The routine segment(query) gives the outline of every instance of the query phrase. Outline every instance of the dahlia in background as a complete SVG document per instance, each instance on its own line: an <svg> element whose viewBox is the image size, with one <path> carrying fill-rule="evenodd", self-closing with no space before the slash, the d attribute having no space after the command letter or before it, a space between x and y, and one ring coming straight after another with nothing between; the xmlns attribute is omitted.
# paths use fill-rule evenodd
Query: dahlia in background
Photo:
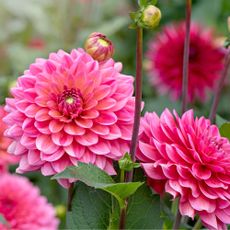
<svg viewBox="0 0 230 230"><path fill-rule="evenodd" d="M59 222L55 216L55 211L53 207L47 202L46 198L40 195L39 189L34 186L26 178L14 175L9 174L5 174L0 177L0 214L3 216L7 223L0 222L0 229L3 230L11 229L24 230L54 230L58 229L58 222Z"/></svg>
<svg viewBox="0 0 230 230"><path fill-rule="evenodd" d="M183 56L185 33L185 23L181 23L177 25L170 25L165 27L162 32L158 34L154 40L150 41L148 46L148 50L146 54L146 57L149 63L148 70L148 75L151 82L161 94L168 92L173 99L177 99L181 96L182 90L182 80ZM192 22L190 33L190 43L189 66L189 81L188 86L189 100L192 101L195 99L202 101L206 100L206 89L213 90L217 81L220 77L220 73L223 68L224 51L215 44L215 39L211 30L200 26L200 25Z"/></svg>
<svg viewBox="0 0 230 230"><path fill-rule="evenodd" d="M130 142L133 122L134 105L133 90L133 77L121 74L122 65L110 59L102 64L94 60L91 56L81 49L74 50L69 54L61 50L56 53L51 53L48 59L37 59L35 63L30 66L29 70L25 71L24 75L18 78L17 86L11 90L13 97L6 99L6 109L9 113L4 120L10 127L6 132L7 136L14 139L8 150L11 153L20 157L20 164L16 172L20 173L41 169L42 175L52 175L62 171L69 165L76 165L78 161L86 163L91 163L96 165L111 175L116 173L113 167L113 160L118 160L128 151ZM62 184L67 187L68 183L62 180Z"/></svg>
<svg viewBox="0 0 230 230"><path fill-rule="evenodd" d="M203 117L194 119L193 110L187 111L180 119L175 111L173 115L166 109L159 118L156 113L147 113L142 120L139 144L137 156L147 176L148 184L157 192L161 194L165 191L171 194L174 198L179 197L179 209L182 215L186 215L192 218L198 213L204 225L210 229L226 229L225 224L230 224L230 144L229 140L220 136L217 126L211 125L209 120Z"/></svg>
<svg viewBox="0 0 230 230"><path fill-rule="evenodd" d="M17 163L17 157L14 156L7 153L7 149L10 144L12 141L12 140L4 136L4 133L7 127L5 123L2 120L4 116L6 116L7 113L4 111L4 107L2 106L0 106L0 174L7 171L8 165Z"/></svg>

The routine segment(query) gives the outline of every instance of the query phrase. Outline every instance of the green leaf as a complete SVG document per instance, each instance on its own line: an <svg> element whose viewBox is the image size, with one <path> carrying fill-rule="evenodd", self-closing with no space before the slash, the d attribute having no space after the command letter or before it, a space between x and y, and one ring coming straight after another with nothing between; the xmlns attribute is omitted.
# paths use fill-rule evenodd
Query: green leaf
<svg viewBox="0 0 230 230"><path fill-rule="evenodd" d="M106 229L109 225L110 219L110 215L112 208L112 200L110 194L107 193L101 190L96 190L80 182L76 183L76 187L72 203L72 211L67 213L67 228L70 229Z"/></svg>
<svg viewBox="0 0 230 230"><path fill-rule="evenodd" d="M148 0L138 0L138 4L140 7L144 7L148 5Z"/></svg>
<svg viewBox="0 0 230 230"><path fill-rule="evenodd" d="M230 141L230 122L226 122L228 123L224 123L219 129L221 136L228 138Z"/></svg>
<svg viewBox="0 0 230 230"><path fill-rule="evenodd" d="M71 166L67 168L62 172L57 174L50 179L66 179L73 178L79 180L83 182L89 186L97 188L101 186L105 186L105 184L110 184L114 183L113 179L104 171L95 166L91 164L87 164L80 162L79 161L78 166Z"/></svg>
<svg viewBox="0 0 230 230"><path fill-rule="evenodd" d="M142 182L131 182L127 183L118 183L104 186L99 188L109 193L115 197L119 203L120 207L123 208L124 208L125 204L125 199L127 198L136 192L136 190L144 183Z"/></svg>
<svg viewBox="0 0 230 230"><path fill-rule="evenodd" d="M148 185L142 185L137 191L134 195L129 198L126 221L126 229L161 229L162 227L163 222L161 218L160 219L161 214L160 205L160 198L158 195L154 195L151 190L146 186Z"/></svg>
<svg viewBox="0 0 230 230"><path fill-rule="evenodd" d="M150 3L152 5L156 5L158 1L159 0L151 0Z"/></svg>
<svg viewBox="0 0 230 230"><path fill-rule="evenodd" d="M114 183L113 179L105 172L97 167L91 164L87 164L79 162L77 166L71 166L67 168L62 172L52 177L52 179L59 179L74 178L81 181L87 185L93 187L97 189L101 189L113 195L118 201L121 208L123 208L124 207L125 199L134 193L137 189L139 187L144 183L140 182L120 183Z"/></svg>
<svg viewBox="0 0 230 230"><path fill-rule="evenodd" d="M220 128L223 124L228 122L228 121L219 115L217 113L216 118L216 125Z"/></svg>

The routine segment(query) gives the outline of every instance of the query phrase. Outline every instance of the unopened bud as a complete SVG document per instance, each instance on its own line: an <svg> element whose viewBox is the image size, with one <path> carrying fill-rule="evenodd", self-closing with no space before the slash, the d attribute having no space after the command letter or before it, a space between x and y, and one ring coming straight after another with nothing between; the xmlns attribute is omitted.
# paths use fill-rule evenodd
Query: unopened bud
<svg viewBox="0 0 230 230"><path fill-rule="evenodd" d="M85 43L85 51L92 56L95 60L100 61L105 61L112 57L114 52L114 48L112 42L103 34L97 32L93 32L95 33L90 34Z"/></svg>
<svg viewBox="0 0 230 230"><path fill-rule="evenodd" d="M153 5L149 5L143 10L141 18L141 23L144 27L148 29L152 29L156 27L159 23L161 18L161 13L160 9Z"/></svg>

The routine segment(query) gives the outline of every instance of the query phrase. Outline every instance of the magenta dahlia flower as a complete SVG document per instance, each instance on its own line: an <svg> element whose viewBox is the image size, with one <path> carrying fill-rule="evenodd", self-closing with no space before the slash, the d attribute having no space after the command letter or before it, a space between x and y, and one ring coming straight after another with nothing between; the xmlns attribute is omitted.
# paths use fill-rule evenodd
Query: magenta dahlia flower
<svg viewBox="0 0 230 230"><path fill-rule="evenodd" d="M133 91L133 77L121 74L120 72L122 68L121 63L116 63L111 59L102 63L97 62L88 54L81 49L74 50L69 54L61 50L56 53L50 54L49 59L37 59L24 74L18 80L17 86L11 90L13 98L6 100L6 109L9 113L4 120L11 127L6 131L6 135L14 140L8 149L10 153L20 156L20 164L17 170L18 173L41 169L42 175L52 175L62 171L69 165L76 165L78 161L86 163L91 163L96 165L110 174L116 174L111 160L117 160L121 158L128 149L131 136L133 121L134 104Z"/></svg>
<svg viewBox="0 0 230 230"><path fill-rule="evenodd" d="M4 111L4 107L2 106L0 106L0 174L7 171L8 165L13 164L15 164L17 161L17 157L16 157L12 155L7 153L7 149L10 144L12 141L12 140L4 136L4 133L7 127L5 123L2 120L4 116L6 116L7 113Z"/></svg>
<svg viewBox="0 0 230 230"><path fill-rule="evenodd" d="M193 110L187 111L180 119L175 111L173 115L166 109L159 118L156 113L147 113L141 121L142 130L140 134L137 156L148 178L148 183L156 192L161 193L165 191L171 194L174 198L179 197L179 207L181 214L194 218L195 214L199 215L204 225L210 229L225 229L225 224L230 224L230 144L229 140L220 136L218 129L216 125L211 125L209 120L203 117L194 119Z"/></svg>
<svg viewBox="0 0 230 230"><path fill-rule="evenodd" d="M155 86L159 93L164 94L165 92L169 92L173 99L177 99L181 96L182 90L182 78L183 56L185 33L185 27L183 22L182 24L166 26L161 33L157 35L156 39L150 41L146 55L147 59L149 63L148 74L151 83ZM220 73L223 68L224 51L214 43L214 37L212 31L209 29L203 28L199 25L195 23L192 23L190 33L190 43L189 66L189 85L188 83L189 100L192 101L196 98L202 101L204 101L206 97L206 89L213 89L217 81L220 77Z"/></svg>
<svg viewBox="0 0 230 230"><path fill-rule="evenodd" d="M24 230L54 230L58 229L58 225L59 221L55 216L55 211L53 207L47 202L46 198L40 195L40 190L30 182L26 178L14 175L9 174L5 174L0 177L0 214L3 216L7 223L5 224L0 222L0 229L3 230L11 229Z"/></svg>

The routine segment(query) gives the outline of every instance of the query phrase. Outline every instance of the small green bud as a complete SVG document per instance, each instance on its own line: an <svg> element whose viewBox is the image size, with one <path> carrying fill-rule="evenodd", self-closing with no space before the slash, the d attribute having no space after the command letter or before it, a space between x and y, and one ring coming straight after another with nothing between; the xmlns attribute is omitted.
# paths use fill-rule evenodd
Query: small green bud
<svg viewBox="0 0 230 230"><path fill-rule="evenodd" d="M140 25L148 29L152 29L156 27L159 23L161 18L161 13L160 9L153 5L148 5L143 11L141 16Z"/></svg>
<svg viewBox="0 0 230 230"><path fill-rule="evenodd" d="M65 217L66 213L66 207L63 205L57 205L56 207L55 205L56 215L57 217L61 218Z"/></svg>
<svg viewBox="0 0 230 230"><path fill-rule="evenodd" d="M126 171L130 171L134 168L136 168L140 167L140 164L138 163L134 163L131 158L129 154L127 152L120 161L119 159L118 165L119 163L119 168L122 170Z"/></svg>
<svg viewBox="0 0 230 230"><path fill-rule="evenodd" d="M95 32L91 34L90 34L85 43L85 51L89 54L96 60L102 62L100 61L105 61L112 57L114 53L114 48L112 43L104 34L96 32Z"/></svg>

